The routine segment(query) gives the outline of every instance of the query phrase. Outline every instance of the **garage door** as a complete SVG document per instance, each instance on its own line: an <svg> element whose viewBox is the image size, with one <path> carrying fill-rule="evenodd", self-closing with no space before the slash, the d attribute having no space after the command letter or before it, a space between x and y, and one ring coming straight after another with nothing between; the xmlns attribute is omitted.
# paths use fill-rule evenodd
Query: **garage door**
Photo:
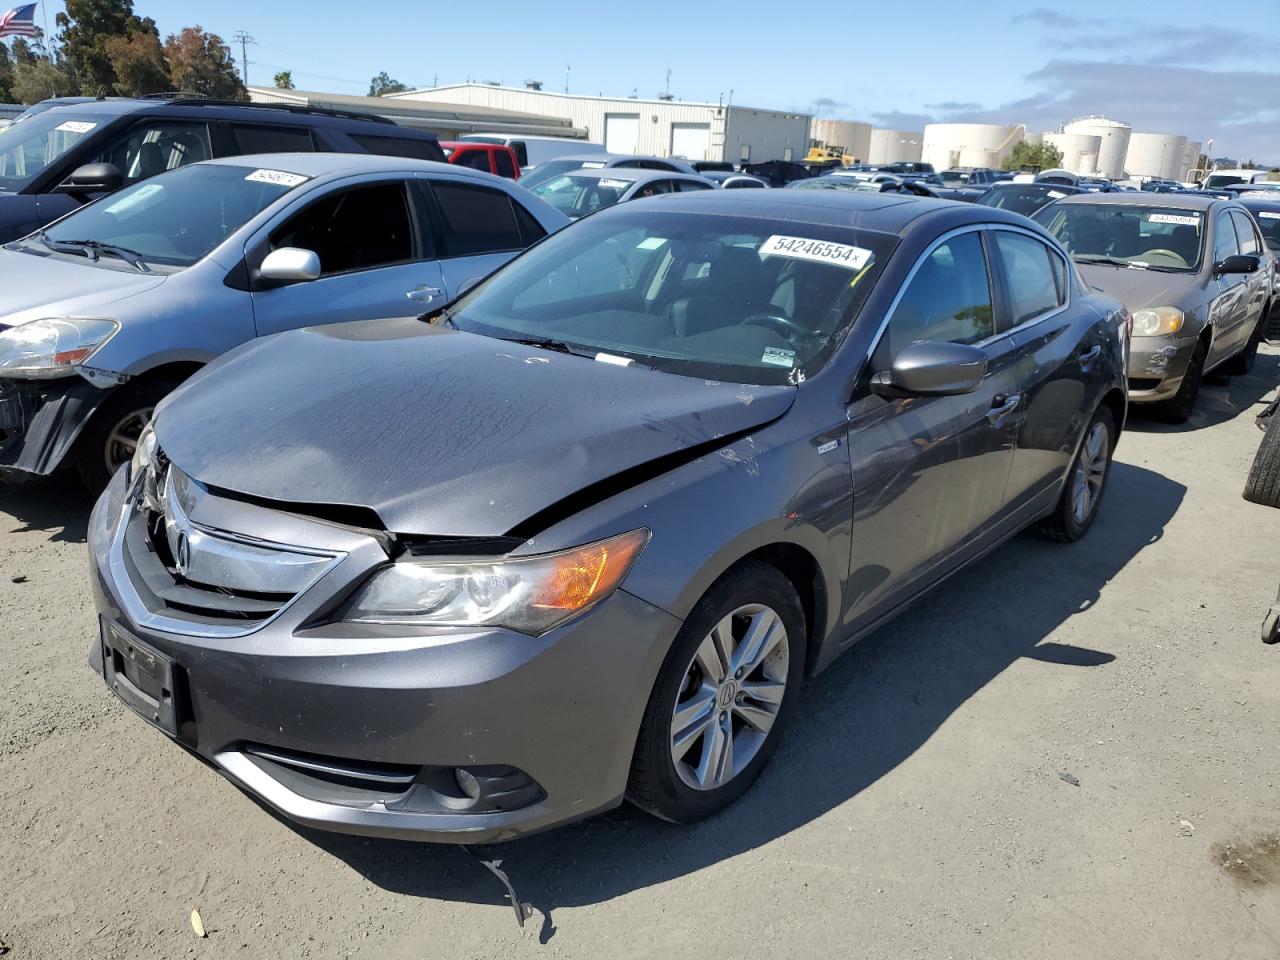
<svg viewBox="0 0 1280 960"><path fill-rule="evenodd" d="M607 152L623 154L636 154L638 150L639 114L605 114L605 133L604 144Z"/></svg>
<svg viewBox="0 0 1280 960"><path fill-rule="evenodd" d="M710 147L710 125L693 123L672 123L670 153L673 157L683 157L692 162L709 159L708 154Z"/></svg>

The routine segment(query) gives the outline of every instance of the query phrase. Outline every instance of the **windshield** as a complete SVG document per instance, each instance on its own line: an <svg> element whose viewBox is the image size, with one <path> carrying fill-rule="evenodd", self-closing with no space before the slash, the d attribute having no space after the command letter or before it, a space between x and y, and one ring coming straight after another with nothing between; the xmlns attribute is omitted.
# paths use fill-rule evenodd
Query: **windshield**
<svg viewBox="0 0 1280 960"><path fill-rule="evenodd" d="M1197 269L1201 260L1204 232L1204 217L1199 211L1151 206L1070 203L1044 207L1034 218L1060 241L1076 261L1081 263L1115 261L1139 267L1184 272Z"/></svg>
<svg viewBox="0 0 1280 960"><path fill-rule="evenodd" d="M0 130L0 192L15 193L25 188L32 180L102 125L102 118L91 117L63 108L44 111Z"/></svg>
<svg viewBox="0 0 1280 960"><path fill-rule="evenodd" d="M567 172L587 167L598 168L605 165L600 161L573 160L569 159L552 159L539 164L521 177L520 185L531 190L538 186Z"/></svg>
<svg viewBox="0 0 1280 960"><path fill-rule="evenodd" d="M1055 200L1068 196L1067 192L1059 190L1030 187L1005 187L990 189L976 200L981 204L991 206L1028 216Z"/></svg>
<svg viewBox="0 0 1280 960"><path fill-rule="evenodd" d="M309 178L296 174L238 166L195 164L139 182L68 217L38 234L55 243L87 240L124 248L141 256L148 264L188 266L198 261L251 218ZM33 238L27 243L40 250L39 241Z"/></svg>
<svg viewBox="0 0 1280 960"><path fill-rule="evenodd" d="M559 175L531 188L532 192L571 218L577 218L618 203L633 181L628 180L589 176Z"/></svg>
<svg viewBox="0 0 1280 960"><path fill-rule="evenodd" d="M944 171L940 176L943 183L967 183L971 175L969 172L961 171Z"/></svg>
<svg viewBox="0 0 1280 960"><path fill-rule="evenodd" d="M822 368L854 320L897 240L891 235L849 228L704 214L670 213L623 207L551 236L487 280L459 302L449 319L460 329L498 338L552 340L562 348L592 356L599 352L683 375L754 384L798 383Z"/></svg>
<svg viewBox="0 0 1280 960"><path fill-rule="evenodd" d="M1204 181L1204 189L1220 189L1228 185L1248 183L1248 181L1244 176L1234 175L1216 174L1218 175L1211 175Z"/></svg>
<svg viewBox="0 0 1280 960"><path fill-rule="evenodd" d="M852 177L840 175L834 175L794 181L786 185L787 189L806 190L856 190L866 182ZM879 189L878 183L875 189Z"/></svg>

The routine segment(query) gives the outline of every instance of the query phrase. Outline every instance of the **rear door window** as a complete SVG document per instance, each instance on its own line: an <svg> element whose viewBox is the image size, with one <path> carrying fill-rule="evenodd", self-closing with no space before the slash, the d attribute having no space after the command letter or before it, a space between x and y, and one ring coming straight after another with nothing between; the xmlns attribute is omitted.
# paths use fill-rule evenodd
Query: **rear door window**
<svg viewBox="0 0 1280 960"><path fill-rule="evenodd" d="M696 181L688 180L676 182L680 192L687 192L700 191L714 188L709 184L700 183Z"/></svg>
<svg viewBox="0 0 1280 960"><path fill-rule="evenodd" d="M485 187L434 179L430 186L440 212L442 234L441 239L445 256L465 256L519 250L524 246L512 201L505 192Z"/></svg>
<svg viewBox="0 0 1280 960"><path fill-rule="evenodd" d="M505 150L497 149L493 154L496 175L512 179L516 176L516 172L511 153Z"/></svg>
<svg viewBox="0 0 1280 960"><path fill-rule="evenodd" d="M413 229L406 186L400 182L367 185L334 192L318 200L293 217L271 235L271 248L296 247L315 252L321 260L322 277L372 269L416 260Z"/></svg>
<svg viewBox="0 0 1280 960"><path fill-rule="evenodd" d="M230 127L237 154L248 154L290 152L314 152L315 145L311 131L305 127L267 126L254 124L232 123Z"/></svg>

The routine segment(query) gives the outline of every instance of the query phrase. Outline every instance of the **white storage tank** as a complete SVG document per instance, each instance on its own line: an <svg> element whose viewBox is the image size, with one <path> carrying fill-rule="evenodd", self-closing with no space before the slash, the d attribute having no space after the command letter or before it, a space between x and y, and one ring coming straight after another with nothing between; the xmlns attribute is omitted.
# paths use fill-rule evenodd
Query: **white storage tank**
<svg viewBox="0 0 1280 960"><path fill-rule="evenodd" d="M810 141L821 147L843 149L844 156L852 158L858 162L866 162L870 154L870 146L872 127L868 123L816 118L810 122Z"/></svg>
<svg viewBox="0 0 1280 960"><path fill-rule="evenodd" d="M914 162L921 160L922 135L918 132L873 128L871 132L867 162L873 164L885 164L903 161Z"/></svg>
<svg viewBox="0 0 1280 960"><path fill-rule="evenodd" d="M1125 163L1132 132L1130 125L1124 122L1110 119L1100 116L1092 116L1076 119L1064 125L1063 134L1080 134L1100 137L1097 165L1097 171L1101 176L1114 180L1123 178L1126 168Z"/></svg>
<svg viewBox="0 0 1280 960"><path fill-rule="evenodd" d="M1029 145L1036 146L1043 144L1045 136L1045 133L1037 133L1028 131L1024 135L1024 142L1028 143Z"/></svg>
<svg viewBox="0 0 1280 960"><path fill-rule="evenodd" d="M998 168L1016 144L1024 139L1026 128L1019 124L1002 125L991 124L938 123L925 126L922 159L940 170L952 167L977 167Z"/></svg>
<svg viewBox="0 0 1280 960"><path fill-rule="evenodd" d="M1132 177L1151 177L1167 179L1178 179L1182 168L1183 154L1187 141L1184 136L1133 132L1130 138L1125 164L1126 173Z"/></svg>
<svg viewBox="0 0 1280 960"><path fill-rule="evenodd" d="M1062 159L1057 166L1081 175L1094 176L1099 172L1099 158L1102 141L1100 136L1078 133L1046 133L1043 138L1043 142L1056 148L1062 152Z"/></svg>
<svg viewBox="0 0 1280 960"><path fill-rule="evenodd" d="M1189 180L1191 171L1198 168L1202 146L1200 141L1188 141L1185 146L1183 152L1180 175L1177 179L1181 181Z"/></svg>

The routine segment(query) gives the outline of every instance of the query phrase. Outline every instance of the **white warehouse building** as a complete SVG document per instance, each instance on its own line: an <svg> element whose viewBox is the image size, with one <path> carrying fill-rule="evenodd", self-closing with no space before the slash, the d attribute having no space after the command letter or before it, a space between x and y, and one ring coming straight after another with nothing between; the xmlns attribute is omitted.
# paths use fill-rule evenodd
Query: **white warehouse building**
<svg viewBox="0 0 1280 960"><path fill-rule="evenodd" d="M872 128L866 162L879 165L900 162L916 162L921 160L923 135L919 132L905 131L882 128Z"/></svg>
<svg viewBox="0 0 1280 960"><path fill-rule="evenodd" d="M1130 138L1125 163L1125 172L1132 177L1149 177L1175 180L1182 179L1184 155L1187 145L1186 136L1133 132Z"/></svg>
<svg viewBox="0 0 1280 960"><path fill-rule="evenodd" d="M937 171L953 167L976 167L999 168L1015 146L1025 138L1025 127L1020 124L987 124L937 123L924 126L922 160L933 164Z"/></svg>
<svg viewBox="0 0 1280 960"><path fill-rule="evenodd" d="M1096 173L1111 180L1121 179L1125 172L1125 160L1132 132L1130 124L1100 116L1090 116L1073 120L1062 127L1063 134L1075 134L1098 137L1100 141L1096 163Z"/></svg>
<svg viewBox="0 0 1280 960"><path fill-rule="evenodd" d="M1080 133L1063 133L1045 132L1042 142L1058 149L1063 155L1058 167L1081 175L1094 176L1099 168L1099 158L1102 141L1100 136Z"/></svg>
<svg viewBox="0 0 1280 960"><path fill-rule="evenodd" d="M814 118L810 125L810 145L842 150L844 156L852 158L859 162L866 162L870 154L872 130L871 124L861 122Z"/></svg>
<svg viewBox="0 0 1280 960"><path fill-rule="evenodd" d="M775 159L800 160L808 150L810 116L736 105L659 99L618 98L549 92L532 82L524 89L480 83L466 83L414 90L389 96L399 99L458 104L564 118L572 127L586 129L588 139L615 153L683 157L691 161L720 160L738 163Z"/></svg>

